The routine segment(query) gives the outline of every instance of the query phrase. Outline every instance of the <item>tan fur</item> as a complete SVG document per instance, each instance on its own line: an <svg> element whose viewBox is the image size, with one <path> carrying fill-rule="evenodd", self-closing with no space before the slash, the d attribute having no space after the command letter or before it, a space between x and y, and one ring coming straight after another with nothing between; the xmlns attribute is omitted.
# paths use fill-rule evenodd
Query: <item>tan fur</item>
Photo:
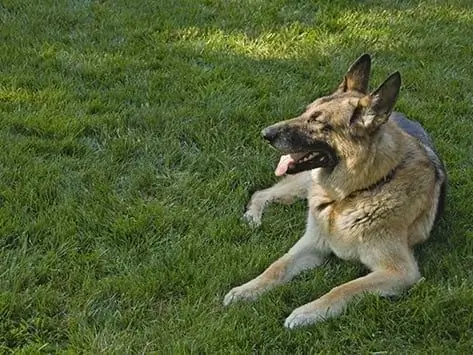
<svg viewBox="0 0 473 355"><path fill-rule="evenodd" d="M359 66L351 73L352 67L334 94L314 101L300 117L277 124L294 127L309 132L314 139L323 140L337 148L340 160L333 170L315 169L288 176L272 187L255 193L249 203L245 218L255 225L259 225L265 205L272 201L288 201L298 197L307 198L309 209L306 232L290 251L270 266L264 273L253 280L230 291L224 299L225 305L240 299L252 299L276 285L289 280L302 270L321 265L328 254L333 253L343 259L358 260L370 269L371 273L337 287L316 300L296 309L286 320L285 325L291 328L316 322L340 313L352 298L368 292L384 295L394 295L417 281L420 275L411 247L427 239L433 224L442 181L446 177L436 178L435 167L420 141L406 133L393 122L380 113L377 92L366 96L367 82L365 68ZM349 121L358 107L363 110L361 118L352 125ZM393 178L387 183L378 183L391 174ZM331 126L330 130L325 129L327 124Z"/></svg>

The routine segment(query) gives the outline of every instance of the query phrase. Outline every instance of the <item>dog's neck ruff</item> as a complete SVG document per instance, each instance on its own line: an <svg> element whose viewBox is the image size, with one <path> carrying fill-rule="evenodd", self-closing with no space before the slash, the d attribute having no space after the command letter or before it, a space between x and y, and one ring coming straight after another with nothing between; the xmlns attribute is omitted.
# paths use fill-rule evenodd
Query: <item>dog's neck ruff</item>
<svg viewBox="0 0 473 355"><path fill-rule="evenodd" d="M388 183L393 179L397 171L401 166L403 164L402 162L395 167L386 175L376 182L368 186L368 187L356 190L350 193L347 197L352 197L360 193L364 192L371 191ZM337 200L333 200L331 201L322 203L315 208L319 211L320 211L333 204Z"/></svg>
<svg viewBox="0 0 473 355"><path fill-rule="evenodd" d="M370 185L367 187L357 190L353 191L350 195L354 195L362 192L371 191L388 183L393 179L396 173L401 167L403 164L402 160L398 165L388 172L389 173L374 183Z"/></svg>

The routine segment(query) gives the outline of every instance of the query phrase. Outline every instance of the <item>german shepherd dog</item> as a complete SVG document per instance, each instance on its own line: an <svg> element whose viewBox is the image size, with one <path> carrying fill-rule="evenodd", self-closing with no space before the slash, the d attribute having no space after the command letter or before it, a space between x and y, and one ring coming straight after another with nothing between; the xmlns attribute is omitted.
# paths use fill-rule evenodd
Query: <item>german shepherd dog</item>
<svg viewBox="0 0 473 355"><path fill-rule="evenodd" d="M330 252L345 260L358 260L370 270L368 274L334 288L323 296L294 310L285 321L286 328L293 328L318 322L341 313L352 299L365 293L373 293L385 296L395 295L418 281L420 274L413 252L413 246L427 239L435 221L443 209L446 187L446 174L444 166L437 154L429 137L420 124L392 111L400 90L401 80L399 72L392 73L374 92L368 93L371 59L368 54L363 54L348 70L342 82L332 95L319 98L307 106L305 111L298 117L280 122L263 129L262 136L283 155L274 173L278 176L287 175L272 187L253 193L244 216L252 225L260 225L264 206L272 201L289 203L298 198L307 198L309 208L305 232L300 240L284 255L267 268L261 275L238 287L233 288L224 298L224 306L237 301L255 299L268 290L289 280L302 271L322 265Z"/></svg>

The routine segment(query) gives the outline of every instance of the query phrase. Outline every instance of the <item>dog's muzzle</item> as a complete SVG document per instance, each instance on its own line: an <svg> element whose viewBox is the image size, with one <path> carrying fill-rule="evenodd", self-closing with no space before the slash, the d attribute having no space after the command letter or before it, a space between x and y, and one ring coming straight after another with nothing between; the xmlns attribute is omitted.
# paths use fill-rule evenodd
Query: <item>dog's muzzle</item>
<svg viewBox="0 0 473 355"><path fill-rule="evenodd" d="M313 139L298 128L289 126L284 124L277 124L264 128L261 132L262 137L275 148L285 155L288 154L295 154L291 156L300 156L304 158L296 160L289 165L285 173L292 174L307 170L323 167L334 167L338 161L336 152L330 145L322 141ZM313 157L310 159L306 158Z"/></svg>

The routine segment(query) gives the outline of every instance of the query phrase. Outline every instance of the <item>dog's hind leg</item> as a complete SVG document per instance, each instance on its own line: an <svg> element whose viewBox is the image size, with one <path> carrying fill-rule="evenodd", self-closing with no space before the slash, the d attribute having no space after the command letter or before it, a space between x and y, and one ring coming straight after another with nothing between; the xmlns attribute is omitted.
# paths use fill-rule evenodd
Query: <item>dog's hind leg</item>
<svg viewBox="0 0 473 355"><path fill-rule="evenodd" d="M263 293L271 289L280 284L287 282L302 271L321 265L324 261L330 250L324 239L320 237L320 233L310 212L309 213L306 231L303 236L288 252L272 264L260 275L252 280L238 287L233 288L224 298L224 306L239 300L250 300L255 299Z"/></svg>
<svg viewBox="0 0 473 355"><path fill-rule="evenodd" d="M247 210L242 217L252 226L256 227L260 225L263 212L266 205L271 202L275 202L289 204L293 203L297 198L306 198L310 184L310 173L305 172L294 175L288 175L276 184L269 188L257 191L253 194L247 206Z"/></svg>

